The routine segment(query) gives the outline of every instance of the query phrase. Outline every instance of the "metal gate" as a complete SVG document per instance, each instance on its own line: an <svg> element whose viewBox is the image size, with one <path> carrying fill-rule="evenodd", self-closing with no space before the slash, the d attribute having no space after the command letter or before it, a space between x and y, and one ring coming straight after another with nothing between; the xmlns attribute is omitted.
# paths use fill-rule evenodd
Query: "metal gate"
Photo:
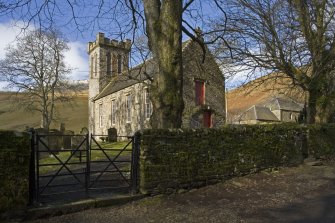
<svg viewBox="0 0 335 223"><path fill-rule="evenodd" d="M139 136L135 134L134 136L119 136L112 143L106 135L42 135L33 133L32 142L32 146L34 167L31 170L30 178L31 192L31 200L44 203L57 202L72 201L89 197L103 197L121 193L137 193L138 169L139 145Z"/></svg>

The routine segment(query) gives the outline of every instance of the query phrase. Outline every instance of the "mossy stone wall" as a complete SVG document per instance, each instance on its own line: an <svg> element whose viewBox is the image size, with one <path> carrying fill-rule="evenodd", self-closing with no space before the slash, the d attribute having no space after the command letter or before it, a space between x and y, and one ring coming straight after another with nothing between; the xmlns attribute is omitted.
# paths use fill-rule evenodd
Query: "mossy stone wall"
<svg viewBox="0 0 335 223"><path fill-rule="evenodd" d="M22 207L26 206L28 199L29 172L30 150L30 138L29 134L23 133L17 133L10 131L0 131L0 214L8 210L22 206Z"/></svg>
<svg viewBox="0 0 335 223"><path fill-rule="evenodd" d="M309 154L317 158L324 157L322 158L327 158L334 157L335 153L335 124L326 124L322 125L312 125L308 126L308 146Z"/></svg>
<svg viewBox="0 0 335 223"><path fill-rule="evenodd" d="M273 167L300 164L303 160L303 137L306 132L306 128L301 126L291 124L281 125L241 125L229 126L219 129L202 129L194 130L190 129L168 130L143 130L141 138L140 171L140 191L143 193L168 193L173 192L179 189L188 189L202 186L220 181L225 179L258 171L264 169Z"/></svg>

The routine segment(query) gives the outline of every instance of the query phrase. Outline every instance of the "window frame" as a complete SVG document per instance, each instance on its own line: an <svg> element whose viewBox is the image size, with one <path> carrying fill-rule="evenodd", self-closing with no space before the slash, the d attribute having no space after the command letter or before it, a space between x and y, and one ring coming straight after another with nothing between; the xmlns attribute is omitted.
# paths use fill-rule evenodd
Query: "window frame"
<svg viewBox="0 0 335 223"><path fill-rule="evenodd" d="M102 112L103 108L103 103L99 103L98 111L99 113L99 126L100 128L103 127L103 114L102 116L103 110Z"/></svg>
<svg viewBox="0 0 335 223"><path fill-rule="evenodd" d="M121 54L118 54L117 57L117 72L119 76L122 72L123 70L123 59Z"/></svg>
<svg viewBox="0 0 335 223"><path fill-rule="evenodd" d="M114 126L116 125L116 114L117 108L116 103L116 99L112 99L111 102L111 125Z"/></svg>
<svg viewBox="0 0 335 223"><path fill-rule="evenodd" d="M152 112L152 104L150 98L150 92L148 88L143 89L145 90L144 95L144 109L145 119L147 119L147 120L151 118Z"/></svg>
<svg viewBox="0 0 335 223"><path fill-rule="evenodd" d="M131 109L132 101L132 95L130 94L126 94L126 123L131 123L132 119L131 115L132 116L131 112L132 113Z"/></svg>

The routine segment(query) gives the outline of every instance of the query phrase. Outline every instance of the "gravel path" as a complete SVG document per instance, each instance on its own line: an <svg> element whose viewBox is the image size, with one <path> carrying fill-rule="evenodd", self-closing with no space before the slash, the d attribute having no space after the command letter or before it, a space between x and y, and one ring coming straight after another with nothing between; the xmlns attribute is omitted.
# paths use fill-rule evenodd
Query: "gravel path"
<svg viewBox="0 0 335 223"><path fill-rule="evenodd" d="M151 222L252 222L286 222L291 223L304 222L318 222L322 223L335 222L335 163L329 163L322 166L311 166L303 165L298 167L282 168L278 170L266 171L259 173L226 181L226 182L179 194L175 194L167 196L160 196L150 197L124 205L111 207L87 210L82 212L32 221L31 223L45 222L52 223L71 223L134 222L144 223Z"/></svg>

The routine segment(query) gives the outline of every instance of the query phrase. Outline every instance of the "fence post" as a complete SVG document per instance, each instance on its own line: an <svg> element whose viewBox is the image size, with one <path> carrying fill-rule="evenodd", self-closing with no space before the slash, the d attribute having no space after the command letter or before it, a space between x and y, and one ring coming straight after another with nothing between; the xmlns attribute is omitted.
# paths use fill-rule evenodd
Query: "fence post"
<svg viewBox="0 0 335 223"><path fill-rule="evenodd" d="M30 129L29 131L30 135L30 154L29 173L29 197L28 204L31 205L36 201L36 184L35 165L35 152L36 138L36 134L34 129Z"/></svg>
<svg viewBox="0 0 335 223"><path fill-rule="evenodd" d="M90 134L86 134L86 165L85 182L85 187L86 195L87 197L89 193L90 179L90 136L91 138Z"/></svg>
<svg viewBox="0 0 335 223"><path fill-rule="evenodd" d="M132 140L133 140L132 145L132 155L131 174L131 186L132 184L131 192L133 195L138 193L138 181L139 165L139 161L140 143L140 139L141 135L140 132L136 132L133 137Z"/></svg>

